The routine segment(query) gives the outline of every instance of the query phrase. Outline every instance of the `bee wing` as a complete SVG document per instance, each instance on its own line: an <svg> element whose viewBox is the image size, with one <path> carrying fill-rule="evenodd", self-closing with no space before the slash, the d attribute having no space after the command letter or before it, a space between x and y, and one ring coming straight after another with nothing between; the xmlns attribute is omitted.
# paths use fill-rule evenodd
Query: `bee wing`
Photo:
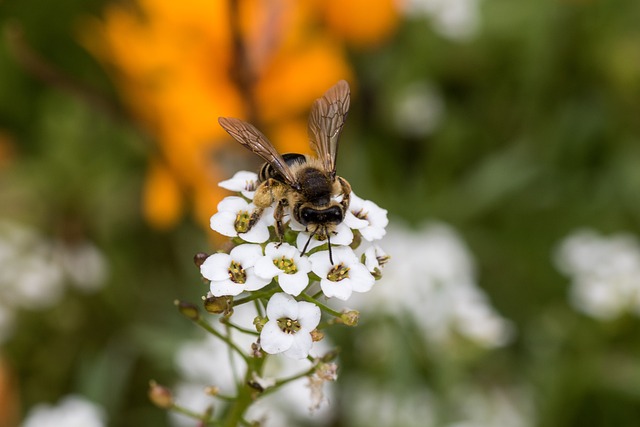
<svg viewBox="0 0 640 427"><path fill-rule="evenodd" d="M236 118L219 117L218 121L222 128L240 143L258 155L277 170L286 179L288 184L293 185L296 180L288 165L269 140L256 128L252 125Z"/></svg>
<svg viewBox="0 0 640 427"><path fill-rule="evenodd" d="M350 89L347 81L341 80L327 91L322 97L317 99L313 104L309 119L308 130L311 146L322 163L325 170L335 177L336 161L339 137L343 127L350 105Z"/></svg>

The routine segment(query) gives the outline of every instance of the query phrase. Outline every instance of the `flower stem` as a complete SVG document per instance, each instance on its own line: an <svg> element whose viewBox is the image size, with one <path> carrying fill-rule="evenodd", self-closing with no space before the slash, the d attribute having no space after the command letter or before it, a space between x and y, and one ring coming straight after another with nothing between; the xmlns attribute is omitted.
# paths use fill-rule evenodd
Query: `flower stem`
<svg viewBox="0 0 640 427"><path fill-rule="evenodd" d="M301 293L300 296L307 301L312 303L328 313L338 318L342 316L342 314L341 313L336 311L324 304L320 302L316 299L315 298L304 293Z"/></svg>
<svg viewBox="0 0 640 427"><path fill-rule="evenodd" d="M223 341L231 348L237 352L244 360L248 365L251 363L247 355L231 340L226 336L222 334L202 319L198 319L193 321L207 331Z"/></svg>

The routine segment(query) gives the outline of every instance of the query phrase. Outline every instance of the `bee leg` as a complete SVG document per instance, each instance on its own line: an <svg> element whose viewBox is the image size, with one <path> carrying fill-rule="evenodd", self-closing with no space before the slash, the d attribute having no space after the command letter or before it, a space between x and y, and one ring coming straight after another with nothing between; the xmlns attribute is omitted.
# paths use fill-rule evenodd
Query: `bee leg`
<svg viewBox="0 0 640 427"><path fill-rule="evenodd" d="M278 246L283 243L284 231L284 226L282 220L284 213L284 208L289 205L287 199L284 198L279 200L277 204L274 212L275 226L275 232L279 240Z"/></svg>
<svg viewBox="0 0 640 427"><path fill-rule="evenodd" d="M264 210L264 208L258 207L251 212L251 214L248 225L248 230L249 230L258 222L261 217Z"/></svg>
<svg viewBox="0 0 640 427"><path fill-rule="evenodd" d="M341 186L341 189L343 196L341 203L341 205L345 211L348 209L350 202L351 187L349 183L343 178L338 176L337 178Z"/></svg>

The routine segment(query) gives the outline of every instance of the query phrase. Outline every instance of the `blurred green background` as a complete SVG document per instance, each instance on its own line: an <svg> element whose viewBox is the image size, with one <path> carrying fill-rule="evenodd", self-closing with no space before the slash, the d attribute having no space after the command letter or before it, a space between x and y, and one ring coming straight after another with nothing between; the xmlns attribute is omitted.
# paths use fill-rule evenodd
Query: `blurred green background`
<svg viewBox="0 0 640 427"><path fill-rule="evenodd" d="M477 282L496 312L511 322L514 334L507 344L492 349L467 343L450 351L420 337L420 325L404 329L403 312L387 307L385 316L368 311L358 328L334 331L333 339L342 349L341 373L352 382L337 382L337 396L350 394L348 385L358 381L399 396L430 389L434 410L433 426L495 426L504 424L478 421L456 424L460 386L525 390L524 426L637 426L640 422L640 325L637 307L605 320L582 313L569 299L570 279L555 268L553 254L563 238L581 228L637 234L640 229L640 3L632 0L446 1L415 0L396 10L387 31L375 40L355 41L335 31L353 88L352 105L340 148L339 173L349 180L355 192L389 210L390 221L416 227L433 218L447 223L463 238L475 262ZM110 426L170 425L165 413L148 403L146 394L149 378L171 386L178 378L173 356L185 338L198 336L196 329L172 307L175 298L197 302L205 291L191 257L198 251L212 251L216 241L199 220L188 214L160 228L143 215L149 164L155 157L171 156L159 124L144 117L144 96L133 102L127 93L127 69L88 50L83 40L87 19L103 17L110 3L103 0L0 0L0 240L0 268L30 271L29 256L47 247L47 259L62 251L73 260L76 248L95 248L93 261L81 262L34 279L43 288L24 303L10 291L0 291L0 305L10 317L0 347L4 384L0 392L0 425L16 426L34 404L54 401L76 392L103 406ZM257 164L226 140L216 150L238 160L245 169ZM334 409L326 425L357 425L343 403ZM31 237L19 247L20 255L10 259L11 235L13 229L28 228ZM378 335L388 340L373 344L369 353L356 345L357 337ZM84 280L67 271L103 262L106 272L90 270ZM338 15L351 16L349 7L328 1ZM47 291L49 278L61 287L54 296ZM145 8L125 0L121 4L144 14ZM187 185L179 188L187 200L195 190ZM194 103L184 114L195 114L202 100ZM213 215L217 201L212 195L208 208ZM261 117L260 94L254 113ZM393 258L398 269L404 259Z"/></svg>

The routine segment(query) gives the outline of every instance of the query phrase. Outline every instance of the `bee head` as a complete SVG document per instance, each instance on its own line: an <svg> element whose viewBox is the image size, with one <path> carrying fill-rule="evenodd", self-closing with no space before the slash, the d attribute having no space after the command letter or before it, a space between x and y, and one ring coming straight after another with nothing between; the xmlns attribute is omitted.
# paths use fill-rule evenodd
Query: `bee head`
<svg viewBox="0 0 640 427"><path fill-rule="evenodd" d="M320 224L327 225L331 224L336 225L342 222L344 218L344 212L340 205L335 204L330 206L318 209L308 205L304 206L304 205L300 208L298 221L302 224L306 226L310 224Z"/></svg>

